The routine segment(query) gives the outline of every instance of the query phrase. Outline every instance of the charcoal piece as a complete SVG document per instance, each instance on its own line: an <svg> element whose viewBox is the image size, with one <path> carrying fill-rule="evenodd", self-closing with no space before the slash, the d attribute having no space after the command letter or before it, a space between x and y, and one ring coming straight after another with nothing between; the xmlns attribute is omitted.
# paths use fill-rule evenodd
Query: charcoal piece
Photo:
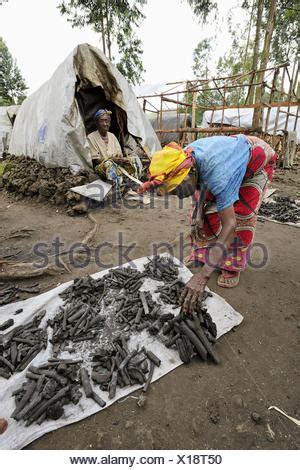
<svg viewBox="0 0 300 470"><path fill-rule="evenodd" d="M142 361L144 362L141 362L140 366L140 370L145 374L149 372L149 367L147 359L146 358Z"/></svg>
<svg viewBox="0 0 300 470"><path fill-rule="evenodd" d="M79 402L82 395L81 391L80 391L78 386L71 386L70 391L70 398L73 404L77 404Z"/></svg>
<svg viewBox="0 0 300 470"><path fill-rule="evenodd" d="M106 406L106 403L97 393L93 392L91 398L102 407L102 408Z"/></svg>
<svg viewBox="0 0 300 470"><path fill-rule="evenodd" d="M141 320L142 315L144 311L144 309L143 308L139 308L136 315L134 319L135 324L139 324Z"/></svg>
<svg viewBox="0 0 300 470"><path fill-rule="evenodd" d="M29 401L33 394L36 388L36 382L32 381L27 388L27 389L21 400L19 402L11 416L11 418L15 418L24 407Z"/></svg>
<svg viewBox="0 0 300 470"><path fill-rule="evenodd" d="M42 396L46 398L47 399L51 398L52 395L57 391L58 387L58 382L53 379L47 379L43 388L42 392Z"/></svg>
<svg viewBox="0 0 300 470"><path fill-rule="evenodd" d="M70 386L66 386L60 390L51 398L45 402L40 405L31 415L28 420L25 426L29 425L33 422L39 418L42 413L47 410L49 406L55 403L66 395L69 391Z"/></svg>
<svg viewBox="0 0 300 470"><path fill-rule="evenodd" d="M118 371L114 371L112 374L111 380L108 387L109 394L109 398L110 400L114 398L116 393L117 382L118 376Z"/></svg>
<svg viewBox="0 0 300 470"><path fill-rule="evenodd" d="M164 345L168 348L172 347L181 336L181 333L178 333L173 336L169 337L169 339L165 341Z"/></svg>
<svg viewBox="0 0 300 470"><path fill-rule="evenodd" d="M69 323L72 323L79 318L85 313L86 313L88 308L86 305L82 305L77 312L67 319L68 324Z"/></svg>
<svg viewBox="0 0 300 470"><path fill-rule="evenodd" d="M146 381L145 375L144 375L142 371L135 367L129 367L128 365L127 370L129 377L140 384L144 384Z"/></svg>
<svg viewBox="0 0 300 470"><path fill-rule="evenodd" d="M85 394L87 398L89 398L91 397L93 392L89 378L88 371L84 368L82 367L80 371L81 382L84 389Z"/></svg>
<svg viewBox="0 0 300 470"><path fill-rule="evenodd" d="M45 421L47 417L47 413L45 410L45 412L41 414L39 418L36 420L36 424L40 425L44 422L42 421Z"/></svg>
<svg viewBox="0 0 300 470"><path fill-rule="evenodd" d="M22 419L27 415L37 406L42 402L42 396L36 396L35 393L32 397L30 402L13 418L17 421L19 421Z"/></svg>
<svg viewBox="0 0 300 470"><path fill-rule="evenodd" d="M33 373L29 371L27 372L25 377L31 380L38 380L40 376L37 374Z"/></svg>
<svg viewBox="0 0 300 470"><path fill-rule="evenodd" d="M204 327L202 327L204 333L207 338L210 342L214 344L216 342L216 338L212 335L210 331Z"/></svg>
<svg viewBox="0 0 300 470"><path fill-rule="evenodd" d="M161 363L161 361L152 351L146 350L145 349L145 353L149 360L154 363L157 367L159 367Z"/></svg>
<svg viewBox="0 0 300 470"><path fill-rule="evenodd" d="M14 320L12 319L10 319L4 322L5 323L0 324L0 331L3 331L9 328L14 324Z"/></svg>
<svg viewBox="0 0 300 470"><path fill-rule="evenodd" d="M93 381L99 384L101 384L109 382L111 378L111 372L104 372L102 373L92 372L91 377Z"/></svg>
<svg viewBox="0 0 300 470"><path fill-rule="evenodd" d="M28 339L29 338L18 337L20 336L14 336L13 340L17 343L29 344L27 345L32 346L34 346L36 343L36 341Z"/></svg>
<svg viewBox="0 0 300 470"><path fill-rule="evenodd" d="M163 314L159 316L159 320L163 323L167 322L173 319L174 319L174 314L170 313L165 313L167 314Z"/></svg>
<svg viewBox="0 0 300 470"><path fill-rule="evenodd" d="M0 356L0 365L1 363L5 365L9 368L11 372L14 372L15 370L15 368L11 362L6 358L2 356Z"/></svg>
<svg viewBox="0 0 300 470"><path fill-rule="evenodd" d="M217 365L220 363L220 359L216 353L213 349L211 344L206 337L204 333L200 324L200 320L198 319L196 314L194 312L193 317L193 319L191 319L187 318L186 321L188 325L196 334L205 348L209 355Z"/></svg>
<svg viewBox="0 0 300 470"><path fill-rule="evenodd" d="M14 314L15 315L17 315L23 312L23 309L21 308L19 309L17 309Z"/></svg>
<svg viewBox="0 0 300 470"><path fill-rule="evenodd" d="M178 351L180 359L185 363L190 363L193 352L193 348L190 341L189 340L185 335L182 335L181 337L176 340L176 348Z"/></svg>
<svg viewBox="0 0 300 470"><path fill-rule="evenodd" d="M150 318L156 319L158 315L160 308L161 308L160 305L155 305L151 310L149 313L149 315L152 317Z"/></svg>
<svg viewBox="0 0 300 470"><path fill-rule="evenodd" d="M202 320L201 324L209 331L211 335L215 338L217 337L217 328L215 322L213 322L211 315L205 310L207 309L202 309Z"/></svg>
<svg viewBox="0 0 300 470"><path fill-rule="evenodd" d="M152 380L155 366L154 362L151 361L150 364L150 369L147 380L143 388L143 392L146 393L149 387Z"/></svg>
<svg viewBox="0 0 300 470"><path fill-rule="evenodd" d="M72 359L54 358L49 358L47 363L51 363L51 365L67 364L68 365L75 365L83 362L83 360L81 359ZM44 365L48 367L50 365L48 364ZM40 366L38 367L42 367L44 366Z"/></svg>
<svg viewBox="0 0 300 470"><path fill-rule="evenodd" d="M58 404L54 404L46 408L46 415L48 419L57 420L63 415L64 411L62 406Z"/></svg>
<svg viewBox="0 0 300 470"><path fill-rule="evenodd" d="M151 323L148 321L144 321L146 322L141 323L136 326L137 331L139 331L139 332L151 326Z"/></svg>
<svg viewBox="0 0 300 470"><path fill-rule="evenodd" d="M194 332L194 331L190 329L188 325L183 321L181 321L178 325L179 329L189 338L191 342L195 347L199 356L205 361L207 360L207 351L198 337Z"/></svg>
<svg viewBox="0 0 300 470"><path fill-rule="evenodd" d="M57 365L57 369L56 369L58 374L67 375L68 371L68 364L64 363L65 362L61 362Z"/></svg>
<svg viewBox="0 0 300 470"><path fill-rule="evenodd" d="M68 379L59 375L56 371L50 370L43 370L42 372L45 376L55 380L58 383L63 387L67 385L68 381Z"/></svg>
<svg viewBox="0 0 300 470"><path fill-rule="evenodd" d="M15 368L16 365L17 357L18 354L17 345L14 341L13 341L12 343L11 341L10 352L10 356L11 362Z"/></svg>
<svg viewBox="0 0 300 470"><path fill-rule="evenodd" d="M9 379L11 375L12 374L5 369L1 367L0 370L0 377L2 377L6 379Z"/></svg>
<svg viewBox="0 0 300 470"><path fill-rule="evenodd" d="M95 334L89 334L91 335L79 336L77 337L72 339L72 340L74 343L84 341L95 339Z"/></svg>
<svg viewBox="0 0 300 470"><path fill-rule="evenodd" d="M161 324L160 319L159 319L152 323L148 329L148 331L151 335L156 336L159 332L161 328Z"/></svg>

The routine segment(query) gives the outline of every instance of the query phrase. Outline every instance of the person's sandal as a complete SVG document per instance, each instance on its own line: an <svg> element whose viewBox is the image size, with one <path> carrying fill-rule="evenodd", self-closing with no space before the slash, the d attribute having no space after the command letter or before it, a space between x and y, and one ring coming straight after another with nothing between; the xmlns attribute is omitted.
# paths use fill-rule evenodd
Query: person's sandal
<svg viewBox="0 0 300 470"><path fill-rule="evenodd" d="M234 276L231 275L229 276L226 271L222 270L221 274L218 276L217 281L218 286L226 288L231 288L235 287L239 284L240 276L240 272L236 272Z"/></svg>

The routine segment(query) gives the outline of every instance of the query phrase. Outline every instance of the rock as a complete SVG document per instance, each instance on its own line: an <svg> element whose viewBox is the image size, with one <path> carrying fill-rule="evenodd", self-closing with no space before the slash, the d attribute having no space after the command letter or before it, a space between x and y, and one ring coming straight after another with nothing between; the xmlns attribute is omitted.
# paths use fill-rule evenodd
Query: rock
<svg viewBox="0 0 300 470"><path fill-rule="evenodd" d="M243 434L248 431L247 430L245 423L243 423L238 425L237 425L235 429L238 434Z"/></svg>
<svg viewBox="0 0 300 470"><path fill-rule="evenodd" d="M244 407L244 403L241 396L239 395L234 395L232 398L232 402L234 406L238 408L242 408Z"/></svg>
<svg viewBox="0 0 300 470"><path fill-rule="evenodd" d="M209 418L213 424L218 424L220 421L220 408L218 403L217 402L213 402L209 405L208 409L209 413Z"/></svg>
<svg viewBox="0 0 300 470"><path fill-rule="evenodd" d="M54 203L57 205L62 205L66 202L64 194L59 192L56 192L56 193L53 198Z"/></svg>
<svg viewBox="0 0 300 470"><path fill-rule="evenodd" d="M126 421L125 425L125 429L129 429L132 428L134 424L133 421L129 420L127 421Z"/></svg>
<svg viewBox="0 0 300 470"><path fill-rule="evenodd" d="M87 205L83 202L82 202L73 206L72 208L74 212L74 213L83 214L87 213L88 211Z"/></svg>
<svg viewBox="0 0 300 470"><path fill-rule="evenodd" d="M81 197L79 194L75 193L72 191L67 191L66 195L65 196L67 203L68 204L70 205L75 204L75 203L80 201Z"/></svg>
<svg viewBox="0 0 300 470"><path fill-rule="evenodd" d="M256 424L260 424L264 421L263 420L262 416L255 412L252 412L251 414L251 418Z"/></svg>
<svg viewBox="0 0 300 470"><path fill-rule="evenodd" d="M69 207L66 212L67 212L67 215L73 217L75 214L73 210L73 208Z"/></svg>
<svg viewBox="0 0 300 470"><path fill-rule="evenodd" d="M29 193L30 195L34 195L38 193L39 191L39 183L40 182L36 181L29 187Z"/></svg>

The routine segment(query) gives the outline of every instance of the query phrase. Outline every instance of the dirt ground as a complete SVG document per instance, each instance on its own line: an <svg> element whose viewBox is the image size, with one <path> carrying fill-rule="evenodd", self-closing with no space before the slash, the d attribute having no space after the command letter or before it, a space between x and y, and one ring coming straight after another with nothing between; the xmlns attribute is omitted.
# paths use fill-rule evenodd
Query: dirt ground
<svg viewBox="0 0 300 470"><path fill-rule="evenodd" d="M258 222L256 241L267 247L268 263L261 269L247 269L241 277L240 285L236 289L228 290L216 287L216 273L209 282L209 287L224 297L245 318L241 325L218 341L216 348L223 363L217 366L194 359L189 366L183 365L153 384L142 409L137 406L138 392L89 418L46 435L29 445L27 449L299 449L300 432L296 425L273 411L268 411L269 406L276 405L295 417L300 418L299 384L300 270L298 259L300 229L270 222ZM113 246L101 245L100 266L93 261L85 267L73 267L72 272L37 278L43 292L73 278L104 269L109 263L113 265L128 261L120 256L120 232L125 245L135 244L128 256L133 259L153 253L153 242L165 242L174 245L180 232L184 234L188 232L187 218L188 200L181 209L172 197L169 208L164 207L164 201L156 199L154 208L131 209L127 208L113 209L108 207L92 211L99 225L99 230L94 240L94 247L109 241ZM27 200L14 202L0 191L0 255L17 254L12 260L29 260L33 258L32 247L39 242L46 242L49 247L57 235L64 244L63 250L82 240L93 225L87 217L70 218L52 206ZM8 238L14 231L25 227L32 229L31 236L24 238ZM290 194L289 185L284 188L279 180L280 194ZM253 262L258 263L261 258L260 252L254 249ZM33 280L19 281L19 285L31 285ZM173 254L179 255L180 247L177 243ZM299 195L299 186L294 193ZM160 251L167 251L163 246ZM295 189L295 181L291 186Z"/></svg>

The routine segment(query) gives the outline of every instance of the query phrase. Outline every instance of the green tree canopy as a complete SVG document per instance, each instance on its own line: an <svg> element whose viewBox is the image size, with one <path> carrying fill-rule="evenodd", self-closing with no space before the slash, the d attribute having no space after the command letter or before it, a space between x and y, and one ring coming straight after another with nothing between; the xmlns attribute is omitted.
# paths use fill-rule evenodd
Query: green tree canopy
<svg viewBox="0 0 300 470"><path fill-rule="evenodd" d="M212 38L206 38L199 42L195 49L193 53L193 70L194 74L197 78L204 79L208 79L208 62L209 62L213 47L212 46Z"/></svg>
<svg viewBox="0 0 300 470"><path fill-rule="evenodd" d="M25 81L21 74L21 73L6 44L0 36L0 105L6 105L17 104L21 103L24 99L27 88Z"/></svg>
<svg viewBox="0 0 300 470"><path fill-rule="evenodd" d="M140 40L136 35L136 31L144 17L140 7L146 4L147 0L72 0L63 0L58 7L62 15L67 15L73 27L83 27L87 25L91 26L95 32L101 34L102 49L104 53L110 60L114 62L119 70L132 84L136 84L140 83L142 74L144 71L142 60L142 44ZM114 58L112 50L114 45L118 53L118 59Z"/></svg>

